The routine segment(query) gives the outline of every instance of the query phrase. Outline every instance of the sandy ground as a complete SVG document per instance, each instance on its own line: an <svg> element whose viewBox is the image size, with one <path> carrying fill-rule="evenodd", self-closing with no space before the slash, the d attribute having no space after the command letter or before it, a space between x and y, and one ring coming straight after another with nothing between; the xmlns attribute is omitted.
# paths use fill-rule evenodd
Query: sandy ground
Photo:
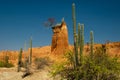
<svg viewBox="0 0 120 80"><path fill-rule="evenodd" d="M18 73L16 69L18 68L13 67L15 68L0 68L0 80L61 80L57 78L53 79L54 78L50 77L49 69L50 68L46 67L43 69L37 70L35 71L30 75L24 78L22 78L22 75L25 73L23 71L19 72Z"/></svg>

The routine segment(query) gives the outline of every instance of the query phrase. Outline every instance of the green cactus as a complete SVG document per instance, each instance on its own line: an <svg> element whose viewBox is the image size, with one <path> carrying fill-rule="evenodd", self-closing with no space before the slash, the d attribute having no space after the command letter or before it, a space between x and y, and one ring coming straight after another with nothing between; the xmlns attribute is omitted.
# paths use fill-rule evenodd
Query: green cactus
<svg viewBox="0 0 120 80"><path fill-rule="evenodd" d="M73 25L73 30L74 36L75 38L76 30L76 23L75 10L75 4L73 2L72 7L72 13Z"/></svg>
<svg viewBox="0 0 120 80"><path fill-rule="evenodd" d="M22 63L22 49L21 47L18 57L18 73L20 71Z"/></svg>
<svg viewBox="0 0 120 80"><path fill-rule="evenodd" d="M78 66L78 44L76 31L76 23L75 10L75 4L73 2L72 7L72 13L73 25L73 32L74 38L73 36L74 42L74 48L75 56L74 54L75 58L75 62L74 67Z"/></svg>
<svg viewBox="0 0 120 80"><path fill-rule="evenodd" d="M80 43L81 31L81 26L79 22L78 25L78 44L80 48Z"/></svg>
<svg viewBox="0 0 120 80"><path fill-rule="evenodd" d="M84 48L84 24L82 24L81 27L81 40L80 43L81 43L80 47L81 45L80 49L81 59L81 63L82 61L83 56L82 58L83 54Z"/></svg>
<svg viewBox="0 0 120 80"><path fill-rule="evenodd" d="M24 48L24 52L26 52L27 48L26 47L26 42L25 40Z"/></svg>
<svg viewBox="0 0 120 80"><path fill-rule="evenodd" d="M30 59L29 63L32 64L32 36L30 39L30 52L29 59L30 57L29 61Z"/></svg>
<svg viewBox="0 0 120 80"><path fill-rule="evenodd" d="M79 22L78 24L78 33L79 39L78 40L79 44L78 42L79 46L80 51L79 49L80 53L79 51L80 55L80 61L82 65L83 52L84 50L84 24L79 25L81 24Z"/></svg>
<svg viewBox="0 0 120 80"><path fill-rule="evenodd" d="M81 62L81 58L80 49L81 42L80 44L81 38L81 26L79 22L78 24L78 40L79 52L79 59L80 61L79 62ZM79 64L80 64L81 63L79 63Z"/></svg>
<svg viewBox="0 0 120 80"><path fill-rule="evenodd" d="M8 57L6 53L5 59L5 63L8 64L9 62L9 55Z"/></svg>
<svg viewBox="0 0 120 80"><path fill-rule="evenodd" d="M93 58L93 54L94 46L94 36L93 31L90 31L90 52L91 60Z"/></svg>
<svg viewBox="0 0 120 80"><path fill-rule="evenodd" d="M78 35L76 33L75 37L76 41L75 48L75 61L77 67L79 63L78 56Z"/></svg>

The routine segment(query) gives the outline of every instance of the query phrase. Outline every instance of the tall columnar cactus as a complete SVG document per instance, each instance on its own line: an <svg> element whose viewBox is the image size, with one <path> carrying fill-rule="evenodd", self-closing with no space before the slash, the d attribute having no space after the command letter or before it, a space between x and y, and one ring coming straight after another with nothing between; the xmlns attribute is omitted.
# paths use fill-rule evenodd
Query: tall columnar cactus
<svg viewBox="0 0 120 80"><path fill-rule="evenodd" d="M8 56L6 51L5 59L5 63L8 64L9 62L9 56Z"/></svg>
<svg viewBox="0 0 120 80"><path fill-rule="evenodd" d="M22 49L21 47L18 57L18 73L20 71L22 63Z"/></svg>
<svg viewBox="0 0 120 80"><path fill-rule="evenodd" d="M27 48L26 47L26 42L25 40L24 48L24 52L26 52Z"/></svg>
<svg viewBox="0 0 120 80"><path fill-rule="evenodd" d="M75 41L76 39L75 43L76 41L75 48L75 61L77 67L79 63L78 58L78 36L79 35L75 34Z"/></svg>
<svg viewBox="0 0 120 80"><path fill-rule="evenodd" d="M90 31L90 52L91 60L93 58L93 54L94 46L94 36L93 31Z"/></svg>
<svg viewBox="0 0 120 80"><path fill-rule="evenodd" d="M83 56L84 46L84 24L79 25L81 24L79 22L78 26L78 30L79 40L78 38L79 42L79 46L80 50L79 49L80 53L80 62L82 63Z"/></svg>
<svg viewBox="0 0 120 80"><path fill-rule="evenodd" d="M74 64L75 68L78 64L78 53L77 44L76 46L77 41L76 28L76 23L75 10L75 4L73 2L72 7L72 13L73 25L73 29L74 41L74 50L75 56L74 54L75 58L75 66Z"/></svg>
<svg viewBox="0 0 120 80"><path fill-rule="evenodd" d="M81 26L79 22L78 25L78 44L80 48L80 43L81 31Z"/></svg>
<svg viewBox="0 0 120 80"><path fill-rule="evenodd" d="M32 36L30 39L30 50L29 61L30 65L32 62Z"/></svg>
<svg viewBox="0 0 120 80"><path fill-rule="evenodd" d="M82 58L84 49L84 24L81 24L81 32L80 45L80 50L81 60L82 62Z"/></svg>
<svg viewBox="0 0 120 80"><path fill-rule="evenodd" d="M75 10L75 4L73 2L72 7L72 14L73 24L73 28L74 38L75 40L76 30L76 23Z"/></svg>

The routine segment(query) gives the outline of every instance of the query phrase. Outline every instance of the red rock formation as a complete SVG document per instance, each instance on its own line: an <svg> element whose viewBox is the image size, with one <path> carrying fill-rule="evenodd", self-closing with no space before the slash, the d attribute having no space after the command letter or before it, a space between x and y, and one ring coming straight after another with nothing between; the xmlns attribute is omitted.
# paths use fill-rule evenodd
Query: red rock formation
<svg viewBox="0 0 120 80"><path fill-rule="evenodd" d="M57 55L58 54L62 54L66 52L66 49L67 51L69 47L68 36L68 32L66 24L63 20L61 24L57 24L56 26L52 28L53 30L52 43L51 47L51 51L52 53Z"/></svg>

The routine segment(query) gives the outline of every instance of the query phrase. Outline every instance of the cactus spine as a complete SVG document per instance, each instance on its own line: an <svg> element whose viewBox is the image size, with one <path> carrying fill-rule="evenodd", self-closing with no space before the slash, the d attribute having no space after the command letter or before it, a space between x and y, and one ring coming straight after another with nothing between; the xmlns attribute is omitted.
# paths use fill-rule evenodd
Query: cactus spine
<svg viewBox="0 0 120 80"><path fill-rule="evenodd" d="M21 47L18 57L18 72L19 72L21 68L20 69L22 62L22 49Z"/></svg>
<svg viewBox="0 0 120 80"><path fill-rule="evenodd" d="M90 55L92 60L93 56L93 52L94 40L94 36L93 31L90 31Z"/></svg>
<svg viewBox="0 0 120 80"><path fill-rule="evenodd" d="M72 13L73 25L73 31L74 39L73 37L74 41L74 50L75 56L74 54L75 58L75 62L74 67L78 66L78 51L76 43L77 43L77 39L76 28L76 23L75 10L75 4L73 2L72 7Z"/></svg>
<svg viewBox="0 0 120 80"><path fill-rule="evenodd" d="M32 61L32 36L30 39L30 52L29 59L30 57L29 62L31 65Z"/></svg>

